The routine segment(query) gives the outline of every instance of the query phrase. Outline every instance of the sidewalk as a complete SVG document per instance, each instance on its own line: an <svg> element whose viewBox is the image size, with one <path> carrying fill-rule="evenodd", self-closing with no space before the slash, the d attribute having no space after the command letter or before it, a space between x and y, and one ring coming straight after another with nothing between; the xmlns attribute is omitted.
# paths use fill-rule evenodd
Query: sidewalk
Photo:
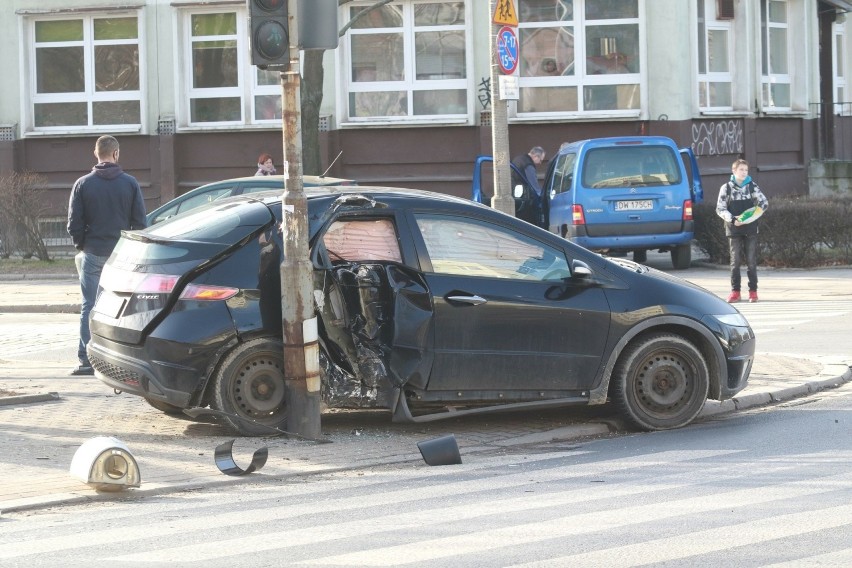
<svg viewBox="0 0 852 568"><path fill-rule="evenodd" d="M45 508L57 504L167 493L181 490L253 482L278 482L294 477L398 463L425 468L416 443L454 433L465 463L475 462L477 454L510 452L512 446L543 445L553 447L578 437L607 435L619 429L619 420L607 406L483 415L422 424L391 424L389 413L376 411L338 412L322 415L322 433L328 444L295 441L282 438L236 438L233 455L239 467L247 467L255 450L266 445L270 456L263 469L244 477L229 477L219 472L212 457L216 446L235 437L228 429L215 424L194 422L160 413L135 396L115 393L96 379L65 376L73 361L73 355L66 361L36 361L19 358L0 358L0 391L15 396L0 396L0 513ZM720 413L753 408L834 387L852 379L847 360L758 352L747 389L734 399L720 403L708 400L699 420L707 420ZM112 435L127 444L139 464L142 487L118 493L98 493L70 475L68 469L76 449L90 437ZM761 302L852 296L852 268L806 271L761 271ZM77 281L68 279L21 281L0 279L0 313L65 313L64 318L73 318L79 293ZM695 267L677 274L723 297L727 292L727 272L715 268Z"/></svg>

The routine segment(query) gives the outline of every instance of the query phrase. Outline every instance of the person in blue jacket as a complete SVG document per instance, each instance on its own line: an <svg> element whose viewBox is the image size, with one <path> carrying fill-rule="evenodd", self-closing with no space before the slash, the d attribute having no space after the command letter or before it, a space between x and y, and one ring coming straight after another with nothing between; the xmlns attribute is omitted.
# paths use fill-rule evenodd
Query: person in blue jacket
<svg viewBox="0 0 852 568"><path fill-rule="evenodd" d="M729 241L731 274L730 278L732 290L727 300L730 304L741 300L741 274L740 270L744 256L747 267L749 302L758 302L757 286L758 220L744 224L737 218L747 210L757 205L765 211L768 207L768 200L754 181L749 175L749 165L744 159L737 159L732 166L732 174L730 180L721 186L716 209L717 215L725 221L725 231Z"/></svg>
<svg viewBox="0 0 852 568"><path fill-rule="evenodd" d="M119 143L113 136L102 136L97 139L94 152L97 162L90 173L78 179L73 186L70 197L67 229L78 252L75 258L81 288L82 300L79 329L78 357L79 365L71 371L71 375L93 375L94 371L86 352L86 345L90 339L89 316L96 301L101 273L106 262L120 238L122 230L142 229L146 227L146 211L140 186L134 177L124 172L119 164Z"/></svg>

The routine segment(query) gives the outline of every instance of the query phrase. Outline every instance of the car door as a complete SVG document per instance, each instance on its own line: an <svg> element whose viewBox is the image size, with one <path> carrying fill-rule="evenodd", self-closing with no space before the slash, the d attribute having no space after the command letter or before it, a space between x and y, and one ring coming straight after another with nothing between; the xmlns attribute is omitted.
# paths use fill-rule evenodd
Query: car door
<svg viewBox="0 0 852 568"><path fill-rule="evenodd" d="M570 262L565 248L543 240L496 222L446 213L412 212L410 222L426 284L433 301L433 362L427 388L431 391L532 391L585 389L591 385L601 362L610 323L610 312L604 289L571 277Z"/></svg>

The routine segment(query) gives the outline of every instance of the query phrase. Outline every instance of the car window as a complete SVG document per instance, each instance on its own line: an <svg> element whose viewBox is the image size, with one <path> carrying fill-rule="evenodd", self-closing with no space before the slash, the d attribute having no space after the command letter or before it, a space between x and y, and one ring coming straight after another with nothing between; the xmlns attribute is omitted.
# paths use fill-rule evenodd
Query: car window
<svg viewBox="0 0 852 568"><path fill-rule="evenodd" d="M627 146L625 147L609 147L592 149L586 154L583 172L583 186L593 188L628 187L677 184L681 182L681 176L678 164L679 158L668 146Z"/></svg>
<svg viewBox="0 0 852 568"><path fill-rule="evenodd" d="M279 189L283 192L284 188L283 182L278 185L271 184L259 185L243 185L242 194L254 193Z"/></svg>
<svg viewBox="0 0 852 568"><path fill-rule="evenodd" d="M443 274L543 281L560 280L570 275L567 261L563 252L510 229L475 220L452 216L424 215L415 215L416 222L422 236L434 272Z"/></svg>
<svg viewBox="0 0 852 568"><path fill-rule="evenodd" d="M570 153L562 155L557 158L557 162L554 169L553 178L550 189L551 191L551 196L569 191L572 185L574 164L576 160L576 154Z"/></svg>
<svg viewBox="0 0 852 568"><path fill-rule="evenodd" d="M232 186L220 186L192 196L179 202L177 211L178 213L190 210L230 194L233 188Z"/></svg>
<svg viewBox="0 0 852 568"><path fill-rule="evenodd" d="M150 224L156 224L177 214L177 209L179 204L175 204L158 213L154 218Z"/></svg>
<svg viewBox="0 0 852 568"><path fill-rule="evenodd" d="M332 261L336 260L357 261L387 261L402 262L398 239L393 222L389 219L371 219L369 220L338 220L331 225L323 237L323 243Z"/></svg>

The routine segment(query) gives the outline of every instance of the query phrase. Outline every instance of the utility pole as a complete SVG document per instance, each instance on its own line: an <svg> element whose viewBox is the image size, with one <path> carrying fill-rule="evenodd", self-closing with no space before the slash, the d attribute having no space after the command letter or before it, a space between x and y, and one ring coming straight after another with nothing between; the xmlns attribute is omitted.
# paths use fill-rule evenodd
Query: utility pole
<svg viewBox="0 0 852 568"><path fill-rule="evenodd" d="M491 205L494 209L514 216L515 212L514 199L511 192L511 176L509 151L508 118L507 102L500 98L499 80L500 74L498 56L497 39L500 26L492 21L490 32L490 47L491 59L490 72L491 110L494 192ZM514 0L490 0L490 14L497 14L498 7Z"/></svg>
<svg viewBox="0 0 852 568"><path fill-rule="evenodd" d="M313 270L309 257L309 235L307 201L303 188L302 169L299 27L298 0L283 0L288 3L290 58L289 68L280 74L282 90L283 134L285 186L282 201L283 260L280 266L282 319L287 413L287 430L308 438L320 438L320 380L317 319L314 312L313 289Z"/></svg>

